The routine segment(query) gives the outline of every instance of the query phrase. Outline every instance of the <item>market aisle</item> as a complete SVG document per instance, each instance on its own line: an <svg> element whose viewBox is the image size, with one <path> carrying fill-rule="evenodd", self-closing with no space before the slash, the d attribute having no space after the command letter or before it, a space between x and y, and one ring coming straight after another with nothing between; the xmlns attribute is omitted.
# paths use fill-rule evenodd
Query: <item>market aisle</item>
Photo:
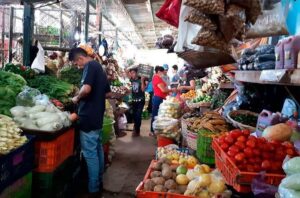
<svg viewBox="0 0 300 198"><path fill-rule="evenodd" d="M104 176L104 188L106 192L104 194L104 198L116 197L121 198L125 198L134 197L137 185L141 182L150 163L154 156L156 146L156 142L154 138L148 136L150 123L150 120L143 120L141 132L141 137L131 137L132 132L127 132L126 137L118 138L116 144L116 154L113 160L112 164L107 170Z"/></svg>

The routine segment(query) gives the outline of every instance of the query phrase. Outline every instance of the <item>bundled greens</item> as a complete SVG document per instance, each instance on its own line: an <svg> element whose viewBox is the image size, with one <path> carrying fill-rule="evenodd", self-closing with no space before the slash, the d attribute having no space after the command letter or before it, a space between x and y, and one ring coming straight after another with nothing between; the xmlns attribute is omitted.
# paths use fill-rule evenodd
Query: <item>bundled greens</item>
<svg viewBox="0 0 300 198"><path fill-rule="evenodd" d="M9 109L16 105L16 97L18 93L22 91L22 89L26 84L26 80L25 82L24 78L19 75L9 72L4 71L0 71L0 114L8 115L9 116L11 115L9 111Z"/></svg>
<svg viewBox="0 0 300 198"><path fill-rule="evenodd" d="M28 84L30 87L38 89L41 93L48 95L50 98L54 98L62 102L63 103L68 103L73 95L75 90L75 86L67 82L60 80L53 76L43 75L39 76L37 76L33 79L28 79Z"/></svg>
<svg viewBox="0 0 300 198"><path fill-rule="evenodd" d="M78 69L73 66L65 66L65 67L61 69L60 74L60 79L74 85L79 86L80 84L81 77L82 73L82 71Z"/></svg>
<svg viewBox="0 0 300 198"><path fill-rule="evenodd" d="M18 74L25 78L26 79L32 78L36 75L35 74L34 70L29 67L26 67L19 64L13 65L15 64L9 63L5 65L4 70L7 71L17 74Z"/></svg>

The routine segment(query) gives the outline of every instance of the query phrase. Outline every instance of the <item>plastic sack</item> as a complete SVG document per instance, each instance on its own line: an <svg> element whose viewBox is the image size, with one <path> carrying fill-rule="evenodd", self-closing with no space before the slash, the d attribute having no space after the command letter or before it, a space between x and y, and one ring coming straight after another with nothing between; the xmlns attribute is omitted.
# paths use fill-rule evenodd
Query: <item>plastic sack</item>
<svg viewBox="0 0 300 198"><path fill-rule="evenodd" d="M284 165L283 163L283 168L284 172L288 175L296 174L300 174L300 157L294 157L294 158L287 160L286 159Z"/></svg>
<svg viewBox="0 0 300 198"><path fill-rule="evenodd" d="M39 94L41 95L37 95L34 99L35 105L42 105L47 106L50 102L49 98L48 96L44 94Z"/></svg>
<svg viewBox="0 0 300 198"><path fill-rule="evenodd" d="M246 33L246 38L268 37L272 36L283 35L287 35L289 34L287 28L286 21L289 5L289 0L288 1L285 6L285 8L282 8L282 6L281 2L274 4L274 6L272 10L265 10L263 11L263 15L260 15L254 25L250 27L250 28Z"/></svg>
<svg viewBox="0 0 300 198"><path fill-rule="evenodd" d="M294 190L299 191L300 191L300 173L296 174L294 174L287 177L282 180L280 185L285 188Z"/></svg>
<svg viewBox="0 0 300 198"><path fill-rule="evenodd" d="M194 38L198 33L201 28L201 26L191 23L185 21L186 18L193 9L193 8L187 6L182 3L180 14L179 22L178 33L177 43L173 50L176 52L181 52L185 51L186 48L196 50L203 49L203 48L197 45L191 44Z"/></svg>
<svg viewBox="0 0 300 198"><path fill-rule="evenodd" d="M118 121L118 125L119 129L124 130L127 128L127 119L124 113L123 115L119 117Z"/></svg>
<svg viewBox="0 0 300 198"><path fill-rule="evenodd" d="M179 24L179 19L181 4L181 0L165 0L164 4L162 6L158 12L156 14L157 17L171 25L176 27L177 29Z"/></svg>
<svg viewBox="0 0 300 198"><path fill-rule="evenodd" d="M278 192L280 196L280 198L299 198L300 196L300 191L297 191L290 189L285 188L280 185L279 188Z"/></svg>
<svg viewBox="0 0 300 198"><path fill-rule="evenodd" d="M44 50L41 45L39 41L37 46L39 50L36 57L33 62L31 66L32 69L38 69L36 70L43 72L44 74L45 70L45 55Z"/></svg>
<svg viewBox="0 0 300 198"><path fill-rule="evenodd" d="M276 193L277 193L278 189L277 187L266 183L265 180L265 173L263 172L253 179L251 186L252 191L255 197L268 198L274 198Z"/></svg>
<svg viewBox="0 0 300 198"><path fill-rule="evenodd" d="M34 98L39 95L41 94L39 90L26 86L25 86L22 92L20 92L16 98L16 104L19 106L34 106L35 104Z"/></svg>

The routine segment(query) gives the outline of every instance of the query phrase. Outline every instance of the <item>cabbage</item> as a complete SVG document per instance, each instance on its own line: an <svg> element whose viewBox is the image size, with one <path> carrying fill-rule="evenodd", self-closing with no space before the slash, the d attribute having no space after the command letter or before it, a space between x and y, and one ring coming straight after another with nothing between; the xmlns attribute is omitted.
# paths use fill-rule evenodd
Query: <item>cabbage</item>
<svg viewBox="0 0 300 198"><path fill-rule="evenodd" d="M283 169L287 175L290 175L300 173L300 157L295 157L289 160L285 163L284 162Z"/></svg>

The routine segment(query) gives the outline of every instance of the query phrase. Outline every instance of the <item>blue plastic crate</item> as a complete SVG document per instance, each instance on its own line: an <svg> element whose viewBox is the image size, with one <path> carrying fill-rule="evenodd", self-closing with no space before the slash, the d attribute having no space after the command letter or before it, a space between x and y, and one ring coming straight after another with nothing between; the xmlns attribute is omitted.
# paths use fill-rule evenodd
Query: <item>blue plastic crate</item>
<svg viewBox="0 0 300 198"><path fill-rule="evenodd" d="M34 164L34 143L35 137L33 136L27 136L28 140L28 142L23 145L15 150L14 150L6 155L0 156L0 192L1 192L8 186L12 184L12 183L26 175L28 173L32 171Z"/></svg>

